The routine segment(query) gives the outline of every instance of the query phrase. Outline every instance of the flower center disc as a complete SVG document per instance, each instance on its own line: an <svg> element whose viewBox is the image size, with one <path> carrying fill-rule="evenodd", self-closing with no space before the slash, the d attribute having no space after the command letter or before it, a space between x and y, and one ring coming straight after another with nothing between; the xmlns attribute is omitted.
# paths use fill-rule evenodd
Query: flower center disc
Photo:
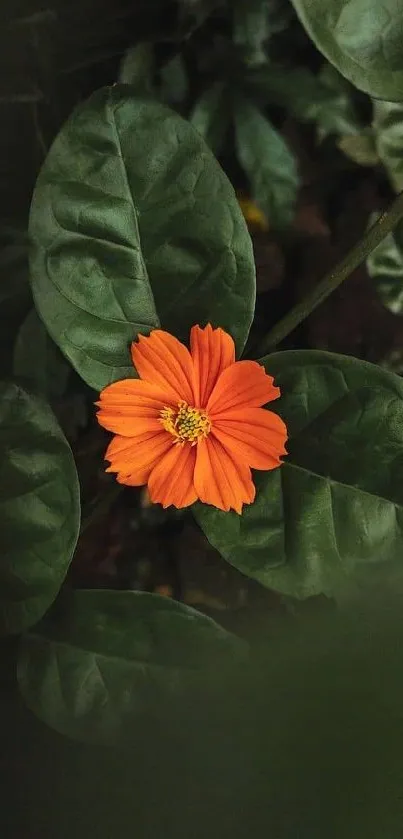
<svg viewBox="0 0 403 839"><path fill-rule="evenodd" d="M172 434L176 438L175 442L180 443L189 442L194 446L200 437L206 437L210 431L211 425L210 421L206 413L194 407L190 406L184 401L178 403L177 411L171 408L165 407L160 411L160 420L165 430Z"/></svg>

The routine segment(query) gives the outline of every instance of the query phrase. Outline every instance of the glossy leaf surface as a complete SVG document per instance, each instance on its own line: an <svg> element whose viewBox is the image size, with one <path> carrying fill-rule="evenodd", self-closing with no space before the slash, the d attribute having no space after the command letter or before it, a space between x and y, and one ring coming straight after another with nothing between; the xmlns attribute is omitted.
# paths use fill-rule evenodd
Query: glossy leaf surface
<svg viewBox="0 0 403 839"><path fill-rule="evenodd" d="M266 473L255 473L258 497L253 505L244 508L243 514L225 513L201 504L194 506L196 517L210 541L229 562L266 586L295 597L303 598L322 593L332 596L370 575L403 574L403 484L401 478L403 462L403 385L400 378L373 365L348 357L313 351L286 351L269 356L261 361L282 390L282 398L273 405L286 421L289 431L288 456L280 468Z"/></svg>
<svg viewBox="0 0 403 839"><path fill-rule="evenodd" d="M403 38L403 0L292 0L295 9L308 33L318 48L337 69L357 87L377 98L398 101L403 101L403 56L401 45Z"/></svg>
<svg viewBox="0 0 403 839"><path fill-rule="evenodd" d="M117 85L99 90L77 108L56 139L45 162L36 185L31 212L30 230L33 243L31 266L33 289L37 310L54 340L88 384L98 390L112 381L133 375L128 346L138 333L146 333L159 325L185 340L195 322L219 324L233 334L239 351L244 345L252 318L255 293L255 274L250 237L230 183L199 134L191 125L165 106L136 98L131 86Z"/></svg>
<svg viewBox="0 0 403 839"><path fill-rule="evenodd" d="M65 577L76 545L80 521L80 508L78 480L72 453L49 407L43 400L14 384L0 384L0 508L1 534L0 561L0 631L6 633L18 633L37 622L53 602Z"/></svg>

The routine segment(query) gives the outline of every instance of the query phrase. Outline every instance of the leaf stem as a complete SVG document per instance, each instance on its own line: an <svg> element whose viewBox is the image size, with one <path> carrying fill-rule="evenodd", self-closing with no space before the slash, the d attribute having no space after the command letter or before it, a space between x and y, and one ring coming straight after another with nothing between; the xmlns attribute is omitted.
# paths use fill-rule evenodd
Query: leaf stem
<svg viewBox="0 0 403 839"><path fill-rule="evenodd" d="M354 271L379 244L394 228L403 216L403 191L397 197L389 207L366 232L357 244L351 248L347 254L332 271L327 274L304 299L295 305L264 337L257 347L254 355L260 357L270 352L288 335Z"/></svg>

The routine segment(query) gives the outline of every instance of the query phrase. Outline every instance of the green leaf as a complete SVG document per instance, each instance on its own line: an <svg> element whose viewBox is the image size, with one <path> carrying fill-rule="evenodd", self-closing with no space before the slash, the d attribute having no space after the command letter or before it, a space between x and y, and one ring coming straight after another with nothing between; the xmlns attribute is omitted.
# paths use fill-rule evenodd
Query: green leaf
<svg viewBox="0 0 403 839"><path fill-rule="evenodd" d="M327 63L317 75L304 67L285 67L281 65L271 64L266 68L260 68L251 71L246 75L245 84L250 96L265 106L272 104L282 107L302 122L316 122L320 140L330 135L348 135L357 133L361 128L353 103L351 93L354 89Z"/></svg>
<svg viewBox="0 0 403 839"><path fill-rule="evenodd" d="M318 48L337 69L358 88L377 98L399 101L403 99L403 52L401 46L403 38L403 9L401 0L291 0L303 25Z"/></svg>
<svg viewBox="0 0 403 839"><path fill-rule="evenodd" d="M118 81L123 84L131 84L136 90L137 95L152 94L153 86L154 54L154 45L148 42L143 42L129 48L124 55L119 68Z"/></svg>
<svg viewBox="0 0 403 839"><path fill-rule="evenodd" d="M240 352L248 334L253 314L255 290L255 274L251 241L232 186L198 133L186 121L162 105L137 99L130 87L117 85L98 91L78 107L56 138L39 176L32 203L30 229L33 243L31 265L32 283L36 307L51 336L82 377L93 388L99 390L112 381L135 375L129 357L129 344L140 333L146 333L159 325L185 340L192 324L210 322L231 332Z"/></svg>
<svg viewBox="0 0 403 839"><path fill-rule="evenodd" d="M188 93L188 83L186 67L182 56L178 53L165 64L161 70L161 84L160 93L162 101L168 104L180 104L185 100Z"/></svg>
<svg viewBox="0 0 403 839"><path fill-rule="evenodd" d="M102 743L127 745L139 727L150 717L158 717L166 704L181 699L188 690L203 686L206 675L211 669L244 655L244 644L217 625L214 621L191 608L167 598L142 592L82 590L71 593L62 614L34 629L23 638L18 671L20 688L27 704L38 717L60 732L79 739Z"/></svg>
<svg viewBox="0 0 403 839"><path fill-rule="evenodd" d="M236 0L233 11L233 40L236 46L241 49L243 60L250 66L257 66L266 62L265 44L269 37L270 32L269 23L268 5L267 0Z"/></svg>
<svg viewBox="0 0 403 839"><path fill-rule="evenodd" d="M48 334L34 307L26 317L19 331L15 345L13 370L16 377L28 382L32 390L50 400L55 397L61 397L65 392L70 370L67 362Z"/></svg>
<svg viewBox="0 0 403 839"><path fill-rule="evenodd" d="M79 485L72 453L50 409L44 401L15 384L1 383L0 388L0 469L1 473L0 492L1 547L0 556L0 633L17 633L37 622L55 599L68 569L78 537L80 518Z"/></svg>
<svg viewBox="0 0 403 839"><path fill-rule="evenodd" d="M403 190L403 105L385 101L373 101L373 128L376 147L380 160L384 165L391 183L396 192Z"/></svg>
<svg viewBox="0 0 403 839"><path fill-rule="evenodd" d="M293 8L282 0L236 0L233 4L233 25L232 38L233 42L239 49L243 60L249 68L267 65L270 46L269 42L272 36L286 29L293 15Z"/></svg>
<svg viewBox="0 0 403 839"><path fill-rule="evenodd" d="M377 291L385 307L395 314L403 314L403 228L401 223L393 233L388 234L369 256L366 263L369 276L374 280ZM369 226L376 221L379 214L375 213L370 217Z"/></svg>
<svg viewBox="0 0 403 839"><path fill-rule="evenodd" d="M189 120L194 129L200 134L216 156L220 155L230 123L231 111L228 98L228 90L227 86L221 82L215 82L211 87L204 92L196 102L190 115Z"/></svg>
<svg viewBox="0 0 403 839"><path fill-rule="evenodd" d="M255 473L257 499L239 516L199 504L193 510L210 543L232 564L267 587L298 598L321 594L336 597L346 589L372 576L403 575L403 483L401 477L403 461L403 383L399 377L376 366L353 358L317 351L285 351L268 356L261 362L281 388L282 398L274 407L286 421L289 433L288 454L281 468L265 473Z"/></svg>
<svg viewBox="0 0 403 839"><path fill-rule="evenodd" d="M238 99L236 103L235 115L235 137L238 157L250 181L252 197L265 214L273 227L285 227L292 221L299 182L295 158L282 137L260 111L253 105L243 99Z"/></svg>
<svg viewBox="0 0 403 839"><path fill-rule="evenodd" d="M371 128L367 128L362 130L359 134L354 135L352 134L342 135L339 139L337 143L338 148L350 159L359 165L367 167L374 167L379 163L379 159L374 134Z"/></svg>
<svg viewBox="0 0 403 839"><path fill-rule="evenodd" d="M319 139L323 140L330 135L356 135L362 128L356 110L353 97L354 89L346 79L331 65L325 62L316 78L317 84L320 89L317 105L313 104L313 119L317 125Z"/></svg>

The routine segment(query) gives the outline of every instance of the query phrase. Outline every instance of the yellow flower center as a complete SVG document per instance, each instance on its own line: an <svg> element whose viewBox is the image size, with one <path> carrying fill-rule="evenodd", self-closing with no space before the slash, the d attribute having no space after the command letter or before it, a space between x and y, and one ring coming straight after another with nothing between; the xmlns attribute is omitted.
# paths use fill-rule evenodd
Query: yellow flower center
<svg viewBox="0 0 403 839"><path fill-rule="evenodd" d="M170 433L176 438L175 442L178 443L190 442L194 446L200 437L206 437L210 433L211 423L206 413L194 407L189 406L185 401L178 402L177 411L171 408L165 407L160 411L160 421L166 431Z"/></svg>

